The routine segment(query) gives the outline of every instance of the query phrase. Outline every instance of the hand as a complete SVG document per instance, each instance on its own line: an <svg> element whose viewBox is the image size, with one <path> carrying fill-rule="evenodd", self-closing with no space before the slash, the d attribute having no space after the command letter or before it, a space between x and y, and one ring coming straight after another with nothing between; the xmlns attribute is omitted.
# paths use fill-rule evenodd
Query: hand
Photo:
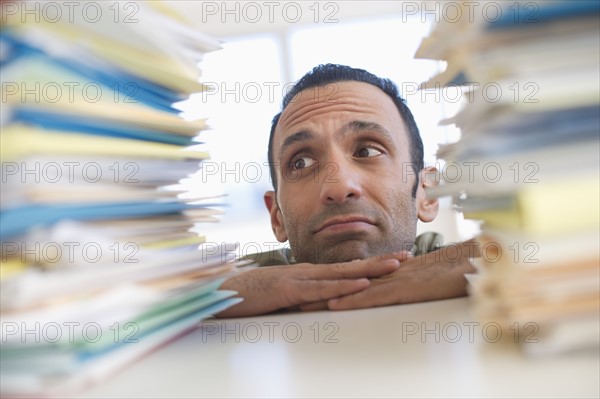
<svg viewBox="0 0 600 399"><path fill-rule="evenodd" d="M226 280L219 289L237 290L239 296L244 298L244 301L218 314L217 317L233 317L257 315L293 307L300 307L306 304L320 303L329 299L353 294L365 289L370 285L369 278L379 277L396 271L400 265L400 261L406 259L408 253L404 251L400 253L343 263L318 265L305 263L293 265L260 267L238 274Z"/></svg>
<svg viewBox="0 0 600 399"><path fill-rule="evenodd" d="M332 310L340 310L375 307L396 304L420 302L465 296L467 284L464 273L473 273L475 269L468 260L469 257L478 256L477 251L467 242L460 245L460 256L456 256L457 252L451 253L445 248L404 261L397 270L387 275L372 279L371 284L368 288L341 298L332 299L327 301L327 307ZM465 247L469 252L464 252Z"/></svg>

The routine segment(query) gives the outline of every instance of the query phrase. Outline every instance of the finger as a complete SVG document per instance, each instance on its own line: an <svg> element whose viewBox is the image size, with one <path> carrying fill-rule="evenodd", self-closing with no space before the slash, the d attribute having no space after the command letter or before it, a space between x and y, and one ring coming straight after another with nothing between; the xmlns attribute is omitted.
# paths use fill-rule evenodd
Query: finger
<svg viewBox="0 0 600 399"><path fill-rule="evenodd" d="M327 302L326 300L323 301L315 302L302 305L298 306L301 311L309 311L326 310L328 309Z"/></svg>
<svg viewBox="0 0 600 399"><path fill-rule="evenodd" d="M326 280L349 279L379 277L397 270L400 266L400 261L393 257L376 257L363 260L357 260L349 262L321 265L312 265L307 271L306 278L314 280Z"/></svg>
<svg viewBox="0 0 600 399"><path fill-rule="evenodd" d="M382 259L390 258L394 258L402 262L403 261L408 260L414 258L414 256L410 251L402 250L404 251L400 251L381 256Z"/></svg>
<svg viewBox="0 0 600 399"><path fill-rule="evenodd" d="M370 286L370 281L364 277L359 279L320 280L297 280L292 283L289 288L292 293L291 301L290 305L301 304L306 304L314 302L322 301L337 297L349 295L365 289Z"/></svg>
<svg viewBox="0 0 600 399"><path fill-rule="evenodd" d="M388 305L400 303L402 293L398 289L394 284L381 284L376 286L372 286L367 289L339 298L330 299L327 303L328 308L331 310L342 310L368 308Z"/></svg>

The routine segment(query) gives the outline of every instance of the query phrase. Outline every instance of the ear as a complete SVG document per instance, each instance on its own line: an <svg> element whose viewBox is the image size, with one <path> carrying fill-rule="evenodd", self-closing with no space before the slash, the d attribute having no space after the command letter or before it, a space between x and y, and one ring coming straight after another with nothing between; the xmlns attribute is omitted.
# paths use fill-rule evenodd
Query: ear
<svg viewBox="0 0 600 399"><path fill-rule="evenodd" d="M283 220L282 214L277 203L276 198L276 193L273 191L267 191L264 195L264 201L267 208L270 214L270 219L273 231L275 236L279 242L284 242L288 239Z"/></svg>
<svg viewBox="0 0 600 399"><path fill-rule="evenodd" d="M419 220L423 222L430 222L434 220L438 213L439 207L438 199L428 198L425 189L437 186L438 185L437 170L435 167L425 167L420 173L419 183L416 195L416 209Z"/></svg>

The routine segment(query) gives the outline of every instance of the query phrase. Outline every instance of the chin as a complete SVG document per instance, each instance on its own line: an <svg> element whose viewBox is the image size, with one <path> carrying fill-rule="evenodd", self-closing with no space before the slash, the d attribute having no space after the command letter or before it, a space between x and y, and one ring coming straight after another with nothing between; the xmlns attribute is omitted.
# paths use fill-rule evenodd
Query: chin
<svg viewBox="0 0 600 399"><path fill-rule="evenodd" d="M365 259L377 255L373 253L364 241L348 241L335 245L331 246L323 251L322 256L318 259L317 263L338 263L351 261L359 259Z"/></svg>
<svg viewBox="0 0 600 399"><path fill-rule="evenodd" d="M328 263L339 263L351 261L359 259L364 259L382 254L376 245L363 239L352 238L341 241L333 242L326 242L312 243L303 247L296 246L290 242L292 251L294 255L296 262L301 263L325 264Z"/></svg>

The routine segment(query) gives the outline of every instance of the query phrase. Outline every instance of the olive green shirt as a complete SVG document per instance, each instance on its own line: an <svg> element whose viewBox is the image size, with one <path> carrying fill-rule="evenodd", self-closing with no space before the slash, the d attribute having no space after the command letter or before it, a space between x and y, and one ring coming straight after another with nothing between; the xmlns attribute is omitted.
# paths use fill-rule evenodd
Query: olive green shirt
<svg viewBox="0 0 600 399"><path fill-rule="evenodd" d="M266 252L247 255L239 259L240 262L261 266L287 265L296 263L292 255L290 248L283 248ZM415 256L425 254L439 249L443 244L443 238L441 234L433 232L426 232L416 237L415 242L410 252Z"/></svg>

